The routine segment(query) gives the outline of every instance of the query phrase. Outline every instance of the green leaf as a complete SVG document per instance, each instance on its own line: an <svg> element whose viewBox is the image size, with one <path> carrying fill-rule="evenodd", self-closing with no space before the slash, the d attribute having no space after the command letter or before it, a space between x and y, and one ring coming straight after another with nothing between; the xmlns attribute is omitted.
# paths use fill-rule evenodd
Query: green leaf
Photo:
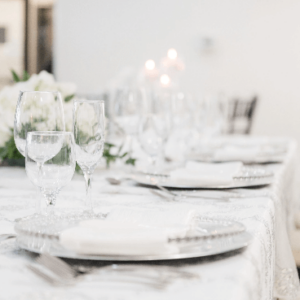
<svg viewBox="0 0 300 300"><path fill-rule="evenodd" d="M11 136L8 141L4 144L4 146L0 148L0 156L1 160L8 159L22 159L24 158L20 152L18 150L15 144L13 132L13 129L11 129Z"/></svg>
<svg viewBox="0 0 300 300"><path fill-rule="evenodd" d="M16 82L20 82L21 80L17 74L13 69L11 69L12 77L13 75L13 80Z"/></svg>
<svg viewBox="0 0 300 300"><path fill-rule="evenodd" d="M134 167L136 160L136 159L129 157L131 158L128 158L125 162L125 164L133 165Z"/></svg>
<svg viewBox="0 0 300 300"><path fill-rule="evenodd" d="M105 143L105 147L109 149L113 147L117 147L115 145L107 142Z"/></svg>
<svg viewBox="0 0 300 300"><path fill-rule="evenodd" d="M72 99L75 95L76 94L71 94L73 95L69 95L64 98L64 101L67 102L71 101Z"/></svg>
<svg viewBox="0 0 300 300"><path fill-rule="evenodd" d="M25 70L23 72L23 80L21 81L25 81L29 80L30 76L28 72Z"/></svg>
<svg viewBox="0 0 300 300"><path fill-rule="evenodd" d="M123 158L128 155L128 152L126 152L120 156L118 157Z"/></svg>

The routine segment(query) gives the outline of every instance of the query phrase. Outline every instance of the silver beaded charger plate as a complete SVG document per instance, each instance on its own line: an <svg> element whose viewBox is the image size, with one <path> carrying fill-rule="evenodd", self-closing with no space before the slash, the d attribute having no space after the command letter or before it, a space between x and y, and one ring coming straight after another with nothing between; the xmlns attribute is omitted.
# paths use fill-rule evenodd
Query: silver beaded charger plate
<svg viewBox="0 0 300 300"><path fill-rule="evenodd" d="M199 183L198 185L192 184L181 184L176 181L172 181L168 173L161 173L163 174L155 173L139 172L131 175L131 178L138 183L144 185L155 186L159 185L165 187L171 188L186 189L220 189L239 188L270 185L273 182L274 174L273 172L265 168L259 167L243 167L241 171L235 176L230 184L226 185L212 185L206 186Z"/></svg>
<svg viewBox="0 0 300 300"><path fill-rule="evenodd" d="M51 221L51 227L49 221L36 218L30 218L23 219L16 224L15 229L17 233L17 245L26 250L37 253L47 252L54 256L65 258L89 260L110 261L147 261L184 259L209 256L228 252L240 249L246 247L251 241L252 237L245 229L244 225L238 222L208 218L197 218L196 223L196 230L184 237L170 237L168 242L177 245L179 250L177 253L150 255L118 255L104 254L98 255L78 254L63 247L59 241L59 233L63 230L71 227L77 224L83 218L79 215L66 218L66 216L58 217L56 221Z"/></svg>
<svg viewBox="0 0 300 300"><path fill-rule="evenodd" d="M188 160L192 160L202 162L213 163L230 162L237 161L237 160L249 165L254 164L265 164L278 163L282 163L285 157L285 155L284 154L280 155L257 156L256 156L252 158L242 158L238 157L234 158L215 158L211 155L207 155L203 154L203 155L191 153L187 157Z"/></svg>

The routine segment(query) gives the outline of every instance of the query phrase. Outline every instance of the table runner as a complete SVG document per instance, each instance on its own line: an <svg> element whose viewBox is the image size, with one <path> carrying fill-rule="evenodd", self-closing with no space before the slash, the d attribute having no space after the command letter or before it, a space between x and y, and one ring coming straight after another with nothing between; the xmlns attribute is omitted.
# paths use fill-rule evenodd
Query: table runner
<svg viewBox="0 0 300 300"><path fill-rule="evenodd" d="M249 198L234 199L231 203L225 203L188 198L169 203L151 194L147 188L134 186L132 182L125 182L118 186L111 186L105 180L105 176L117 176L118 170L113 169L109 171L98 170L94 179L94 194L96 209L100 211L109 211L117 207L137 207L145 209L158 210L164 208L171 210L180 210L182 206L188 206L196 210L200 215L238 221L242 222L253 236L253 241L244 251L211 257L169 262L163 262L195 273L199 275L199 279L187 280L179 278L170 284L166 289L159 291L148 288L134 287L116 283L111 285L101 281L101 276L97 273L87 276L74 287L62 288L51 287L24 267L35 256L17 248L12 240L0 242L0 274L1 286L0 299L64 299L68 298L89 299L164 299L198 299L202 298L207 300L224 299L242 300L251 299L270 299L274 296L284 299L295 299L299 289L299 283L293 258L291 252L287 234L293 230L293 214L298 201L297 170L297 150L296 143L291 140L284 164L275 164L267 166L276 172L274 184L268 188L250 189L242 189L243 194L249 195ZM34 189L27 178L24 170L16 168L0 168L0 233L7 233L13 230L13 219L33 213L36 194ZM79 175L76 175L71 184L62 191L57 202L58 210L70 207L79 207L84 196L84 183ZM261 196L257 197L260 192Z"/></svg>

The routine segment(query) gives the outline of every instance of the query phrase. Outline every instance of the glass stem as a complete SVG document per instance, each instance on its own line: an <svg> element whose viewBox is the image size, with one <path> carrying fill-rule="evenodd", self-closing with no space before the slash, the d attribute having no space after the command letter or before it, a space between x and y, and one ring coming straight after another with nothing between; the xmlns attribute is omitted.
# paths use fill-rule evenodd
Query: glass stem
<svg viewBox="0 0 300 300"><path fill-rule="evenodd" d="M156 173L157 172L157 168L158 162L157 156L151 156L151 166L152 164L151 170L152 168L151 172L153 173Z"/></svg>
<svg viewBox="0 0 300 300"><path fill-rule="evenodd" d="M128 147L128 153L130 157L132 157L133 145L133 137L132 135L128 135L128 142L129 140L128 145L129 149Z"/></svg>
<svg viewBox="0 0 300 300"><path fill-rule="evenodd" d="M85 172L87 173L84 173L85 182L86 186L86 200L85 205L87 210L91 211L93 210L93 206L91 194L91 182L92 176L90 172Z"/></svg>
<svg viewBox="0 0 300 300"><path fill-rule="evenodd" d="M49 192L41 190L44 196L46 199L47 206L46 210L46 214L50 216L54 215L54 208L59 191L53 191Z"/></svg>
<svg viewBox="0 0 300 300"><path fill-rule="evenodd" d="M53 215L54 213L54 209L55 203L53 202L49 202L49 204L47 206L47 215Z"/></svg>
<svg viewBox="0 0 300 300"><path fill-rule="evenodd" d="M41 207L42 197L40 193L39 194L39 190L37 194L35 208L36 214L40 214L41 212ZM37 162L38 170L38 178L41 179L43 171L43 163L39 162Z"/></svg>

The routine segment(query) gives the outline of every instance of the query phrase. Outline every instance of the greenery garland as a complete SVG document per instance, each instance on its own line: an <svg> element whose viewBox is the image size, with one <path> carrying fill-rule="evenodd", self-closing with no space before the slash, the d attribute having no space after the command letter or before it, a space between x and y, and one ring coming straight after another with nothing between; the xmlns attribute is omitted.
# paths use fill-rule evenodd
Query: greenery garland
<svg viewBox="0 0 300 300"><path fill-rule="evenodd" d="M25 159L23 156L18 150L15 144L14 137L13 129L11 127L11 136L6 142L3 147L0 147L0 160L2 165L13 166L25 166ZM106 162L106 167L109 168L110 164L114 162L119 159L123 160L125 164L135 165L136 159L132 158L128 152L122 153L123 144L119 146L115 154L112 153L114 148L117 148L117 146L111 143L106 142L104 145L103 157ZM31 77L25 70L23 73L23 77L18 76L16 72L12 70L12 75L14 82L26 81ZM71 100L75 95L69 95L64 99L66 103ZM80 172L80 168L77 164L76 171Z"/></svg>

